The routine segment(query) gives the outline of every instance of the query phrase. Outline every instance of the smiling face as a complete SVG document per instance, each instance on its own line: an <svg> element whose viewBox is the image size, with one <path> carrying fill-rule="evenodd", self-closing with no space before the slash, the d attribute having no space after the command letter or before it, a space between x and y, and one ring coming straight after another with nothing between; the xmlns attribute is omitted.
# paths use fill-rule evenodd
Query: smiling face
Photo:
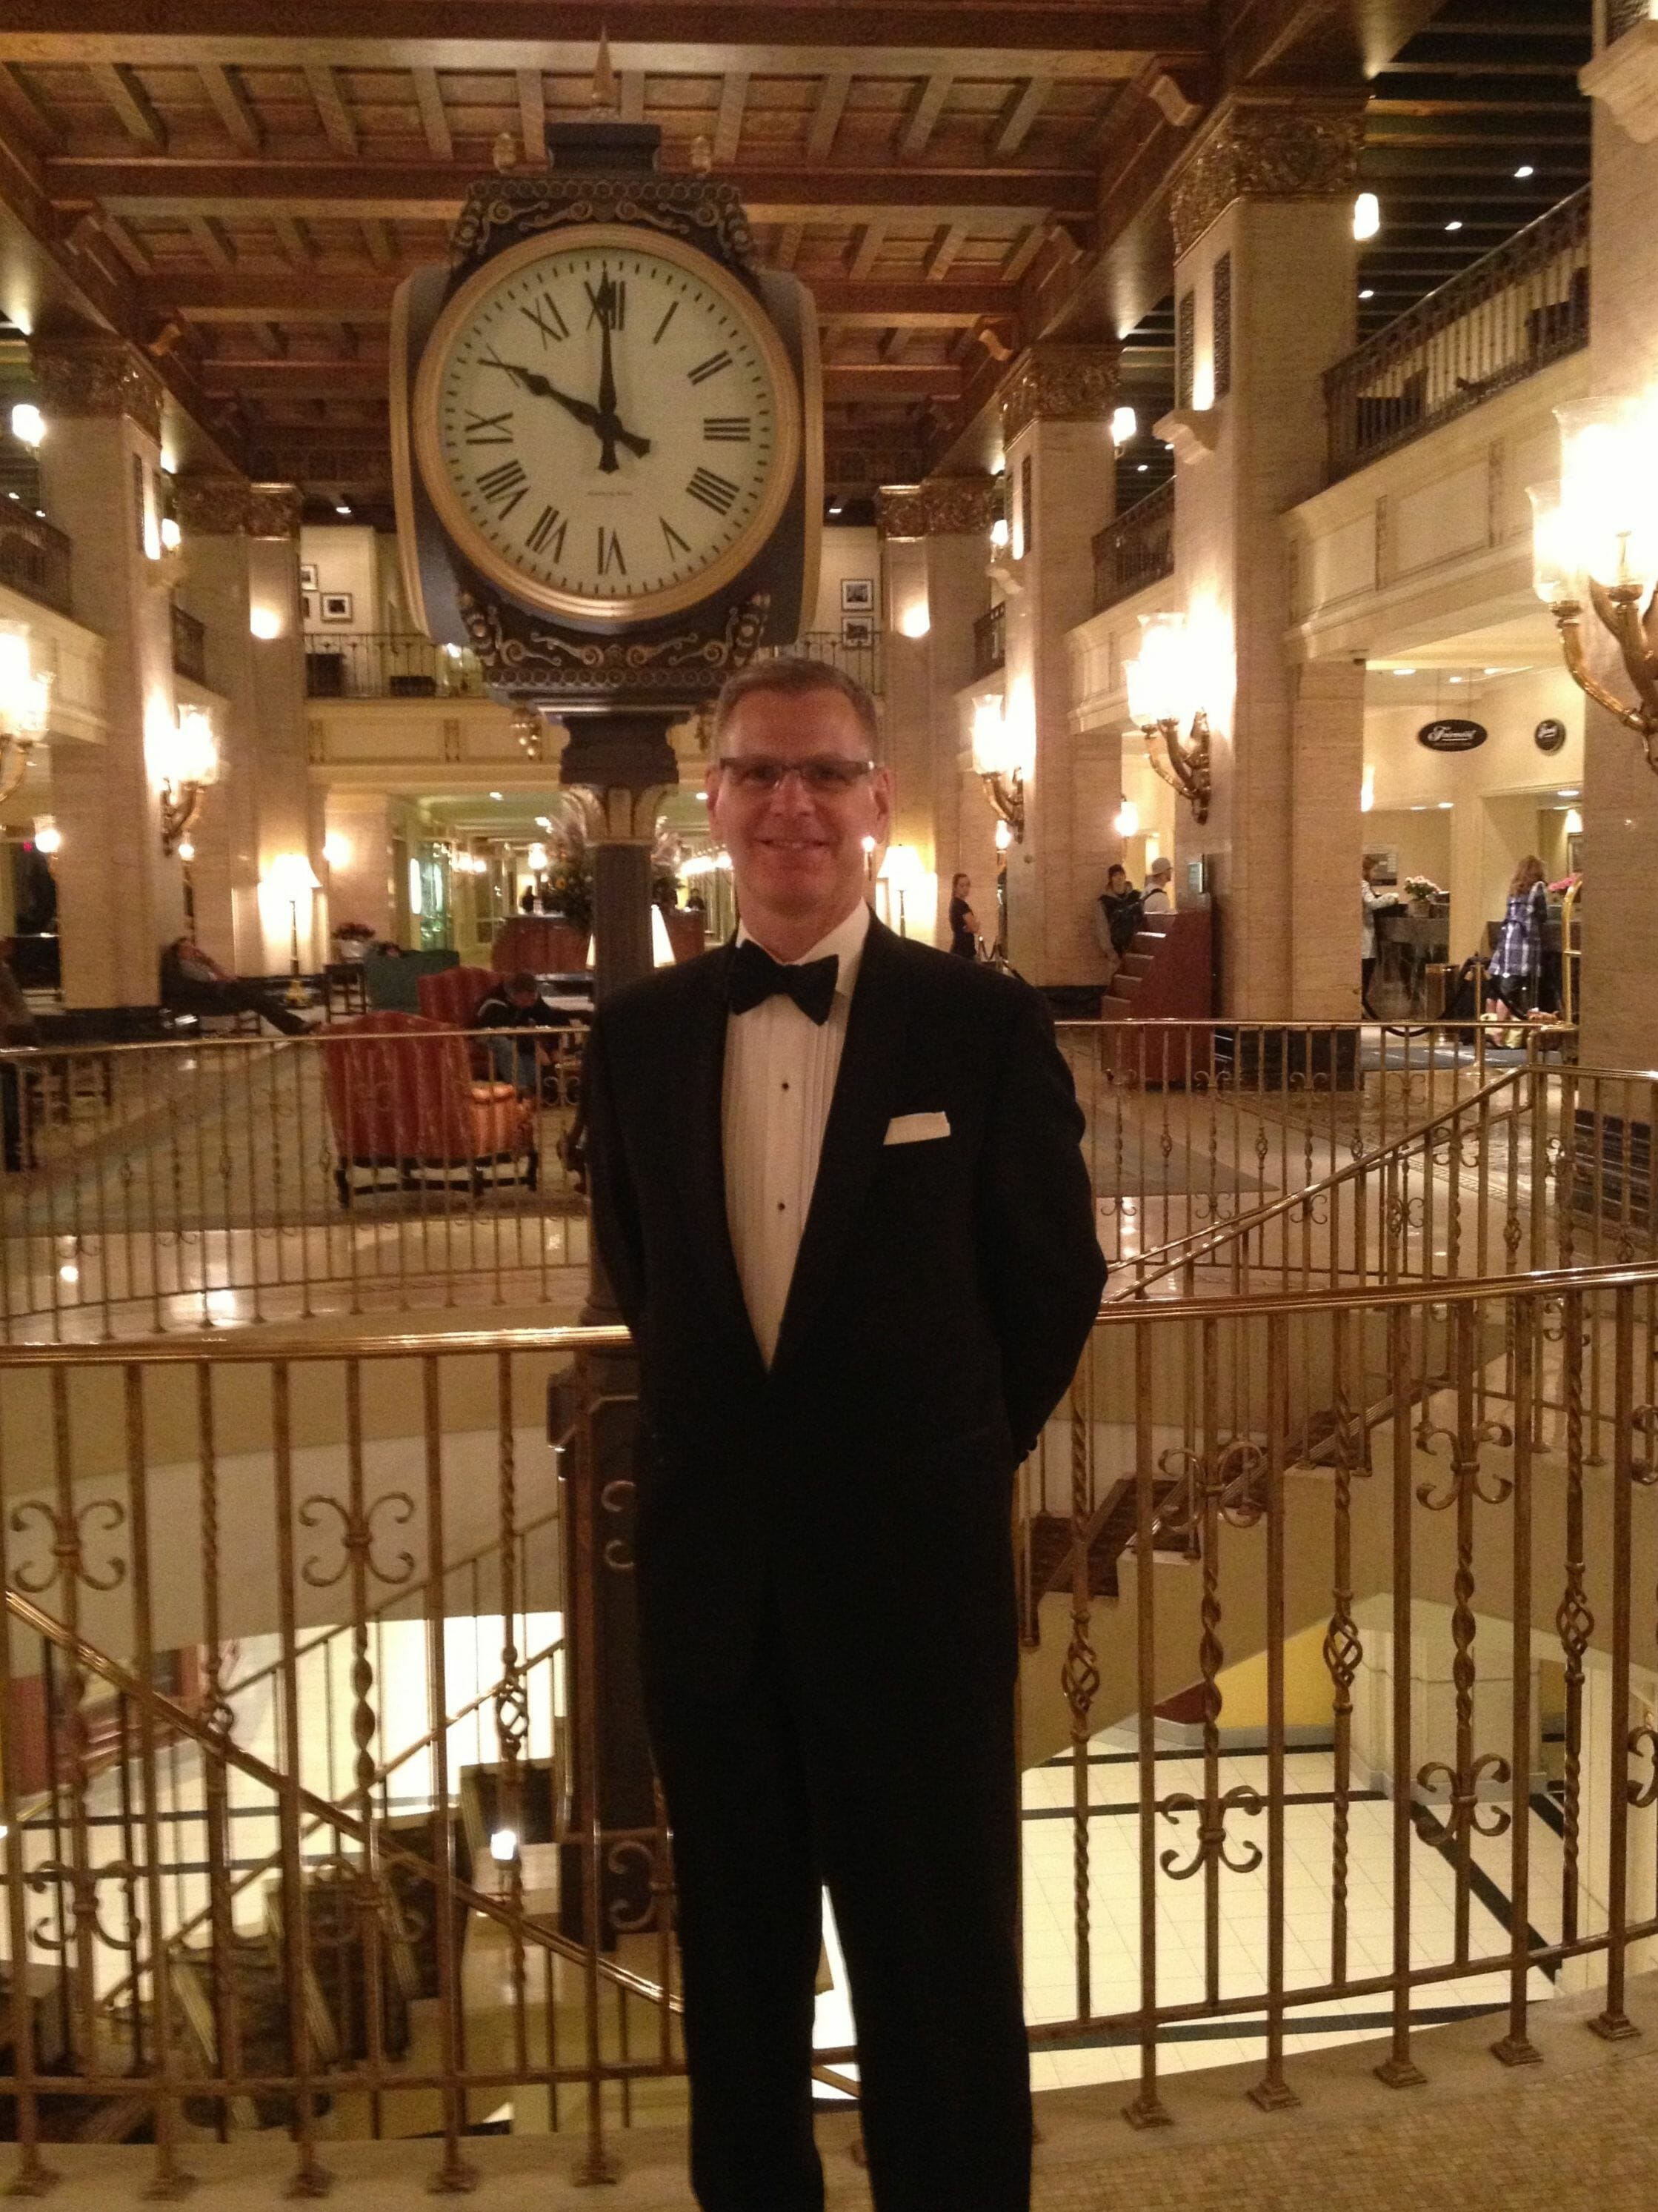
<svg viewBox="0 0 1658 2212"><path fill-rule="evenodd" d="M729 853L744 921L750 933L779 959L797 959L849 915L864 893L866 876L865 838L884 844L891 824L890 771L879 766L839 793L809 790L799 775L787 775L769 793L745 789L716 764L707 778L710 821ZM803 763L833 756L855 761L870 757L870 740L849 701L838 691L826 689L796 694L756 690L742 697L720 734L719 750L723 758L760 757L783 763Z"/></svg>

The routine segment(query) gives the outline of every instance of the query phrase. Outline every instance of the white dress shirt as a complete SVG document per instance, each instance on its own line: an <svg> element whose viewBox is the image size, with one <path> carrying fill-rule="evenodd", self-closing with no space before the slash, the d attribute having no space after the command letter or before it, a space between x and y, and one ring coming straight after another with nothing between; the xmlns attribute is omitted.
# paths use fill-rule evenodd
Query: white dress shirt
<svg viewBox="0 0 1658 2212"><path fill-rule="evenodd" d="M839 965L832 1011L820 1026L782 993L727 1022L722 1100L722 1132L727 1221L747 1310L764 1362L771 1364L814 1186L844 1043L848 1011L869 925L870 908L861 897L848 917L811 949L799 964L836 955Z"/></svg>

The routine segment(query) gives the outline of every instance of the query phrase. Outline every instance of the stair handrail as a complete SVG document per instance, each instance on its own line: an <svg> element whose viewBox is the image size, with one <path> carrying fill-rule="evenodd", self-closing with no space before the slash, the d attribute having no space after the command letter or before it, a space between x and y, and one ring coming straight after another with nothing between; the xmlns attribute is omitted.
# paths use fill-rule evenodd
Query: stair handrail
<svg viewBox="0 0 1658 2212"><path fill-rule="evenodd" d="M1543 1072L1540 1063L1529 1062L1505 1071L1426 1122L1365 1152L1297 1191L1283 1194L1234 1219L1183 1234L1133 1262L1138 1267L1145 1258L1154 1257L1163 1263L1105 1301L1108 1305L1141 1299L1147 1287L1182 1267L1196 1264L1220 1245L1249 1234L1280 1215L1305 1207L1352 1179L1400 1160L1408 1148L1422 1145L1471 1110L1486 1106L1501 1093Z"/></svg>

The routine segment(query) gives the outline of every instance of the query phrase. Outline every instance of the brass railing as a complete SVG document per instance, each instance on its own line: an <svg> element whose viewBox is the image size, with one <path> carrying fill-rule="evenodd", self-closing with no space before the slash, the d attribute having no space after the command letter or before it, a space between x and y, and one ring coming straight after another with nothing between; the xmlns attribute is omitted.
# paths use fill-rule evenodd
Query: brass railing
<svg viewBox="0 0 1658 2212"><path fill-rule="evenodd" d="M562 1285L574 1299L586 1258L585 1206L562 1146L576 1117L579 1044L563 1032L519 1049L497 1032L421 1032L354 1052L340 1025L301 1038L212 1036L155 1045L0 1052L0 1083L16 1116L15 1170L0 1177L0 1341L100 1338L340 1312L545 1305ZM505 1077L519 1089L521 1109L498 1086L473 1137L471 1085ZM353 1114L379 1096L380 1112L360 1127Z"/></svg>
<svg viewBox="0 0 1658 2212"><path fill-rule="evenodd" d="M411 634L335 632L308 629L305 640L307 696L317 698L355 698L483 696L487 689L477 657L469 649L439 647L423 636Z"/></svg>
<svg viewBox="0 0 1658 2212"><path fill-rule="evenodd" d="M1435 290L1325 374L1329 479L1332 483L1588 343L1589 191L1585 187Z"/></svg>
<svg viewBox="0 0 1658 2212"><path fill-rule="evenodd" d="M1149 585L1175 574L1175 480L1171 480L1126 510L1093 538L1094 612L1101 612Z"/></svg>
<svg viewBox="0 0 1658 2212"><path fill-rule="evenodd" d="M18 2144L13 2185L41 2186L58 2137L143 2137L153 2187L176 2191L199 2138L288 2134L295 2192L322 2187L323 2136L422 2136L439 2186L465 2185L465 2136L502 2111L579 2136L581 2177L608 2178L644 2082L659 2076L653 2117L672 2118L681 2058L664 1816L622 1826L583 1815L613 1707L586 1629L568 1678L562 1654L584 1592L629 1571L619 1500L595 1495L586 1427L552 1446L542 1426L546 1384L569 1358L618 1344L615 1333L549 1330L374 1338L266 1330L108 1348L27 1347L0 1365L9 1511L0 1529L5 2037L0 2084ZM1268 2111L1294 2101L1293 2051L1355 2039L1351 2069L1400 2087L1433 2071L1433 2024L1488 2012L1501 2060L1531 2057L1532 2019L1559 1993L1597 1989L1600 2033L1629 2033L1625 1984L1655 1939L1658 1531L1658 1266L1106 1310L1065 1406L1017 1480L1027 2014L1033 2053L1062 2052L1111 2125L1127 2063L1135 2121L1181 2117L1169 2054L1224 2028ZM826 2041L815 2060L830 2082L855 2052Z"/></svg>
<svg viewBox="0 0 1658 2212"><path fill-rule="evenodd" d="M852 676L876 696L881 696L883 688L882 635L873 626L872 616L868 636L850 638L832 631L809 632L793 644L763 652L762 657L805 658L823 663Z"/></svg>
<svg viewBox="0 0 1658 2212"><path fill-rule="evenodd" d="M22 511L19 503L0 501L0 583L65 616L72 614L71 574L72 545L67 536L41 518Z"/></svg>

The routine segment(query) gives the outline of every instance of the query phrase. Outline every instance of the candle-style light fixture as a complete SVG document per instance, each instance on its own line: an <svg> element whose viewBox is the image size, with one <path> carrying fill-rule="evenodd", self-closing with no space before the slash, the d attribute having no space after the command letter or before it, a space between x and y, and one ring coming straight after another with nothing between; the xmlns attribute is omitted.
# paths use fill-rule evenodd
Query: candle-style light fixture
<svg viewBox="0 0 1658 2212"><path fill-rule="evenodd" d="M171 737L161 763L163 778L159 798L161 849L165 855L178 850L185 859L194 856L183 852L196 825L205 790L218 779L219 759L211 715L206 709L186 703L178 708L176 732Z"/></svg>
<svg viewBox="0 0 1658 2212"><path fill-rule="evenodd" d="M1533 514L1533 584L1556 623L1566 668L1582 691L1640 738L1647 765L1658 773L1658 655L1653 633L1658 599L1658 526L1653 501L1658 492L1658 407L1652 399L1601 398L1555 410L1561 430L1562 471L1559 483L1529 487ZM1583 632L1585 599L1617 646L1636 702L1630 704L1588 668Z"/></svg>
<svg viewBox="0 0 1658 2212"><path fill-rule="evenodd" d="M1198 686L1196 654L1183 613L1161 613L1143 617L1140 653L1126 669L1131 716L1144 730L1149 762L1158 776L1187 800L1197 824L1207 820L1211 795L1211 732L1207 713Z"/></svg>
<svg viewBox="0 0 1658 2212"><path fill-rule="evenodd" d="M905 842L896 842L889 846L880 872L880 878L887 883L890 896L896 896L899 934L907 937L907 899L923 891L927 874L917 848Z"/></svg>
<svg viewBox="0 0 1658 2212"><path fill-rule="evenodd" d="M999 698L991 695L975 704L972 728L973 764L993 808L1016 842L1023 842L1026 817L1023 763Z"/></svg>
<svg viewBox="0 0 1658 2212"><path fill-rule="evenodd" d="M32 670L27 626L21 623L0 623L0 802L15 792L23 781L33 747L47 733L52 676Z"/></svg>

